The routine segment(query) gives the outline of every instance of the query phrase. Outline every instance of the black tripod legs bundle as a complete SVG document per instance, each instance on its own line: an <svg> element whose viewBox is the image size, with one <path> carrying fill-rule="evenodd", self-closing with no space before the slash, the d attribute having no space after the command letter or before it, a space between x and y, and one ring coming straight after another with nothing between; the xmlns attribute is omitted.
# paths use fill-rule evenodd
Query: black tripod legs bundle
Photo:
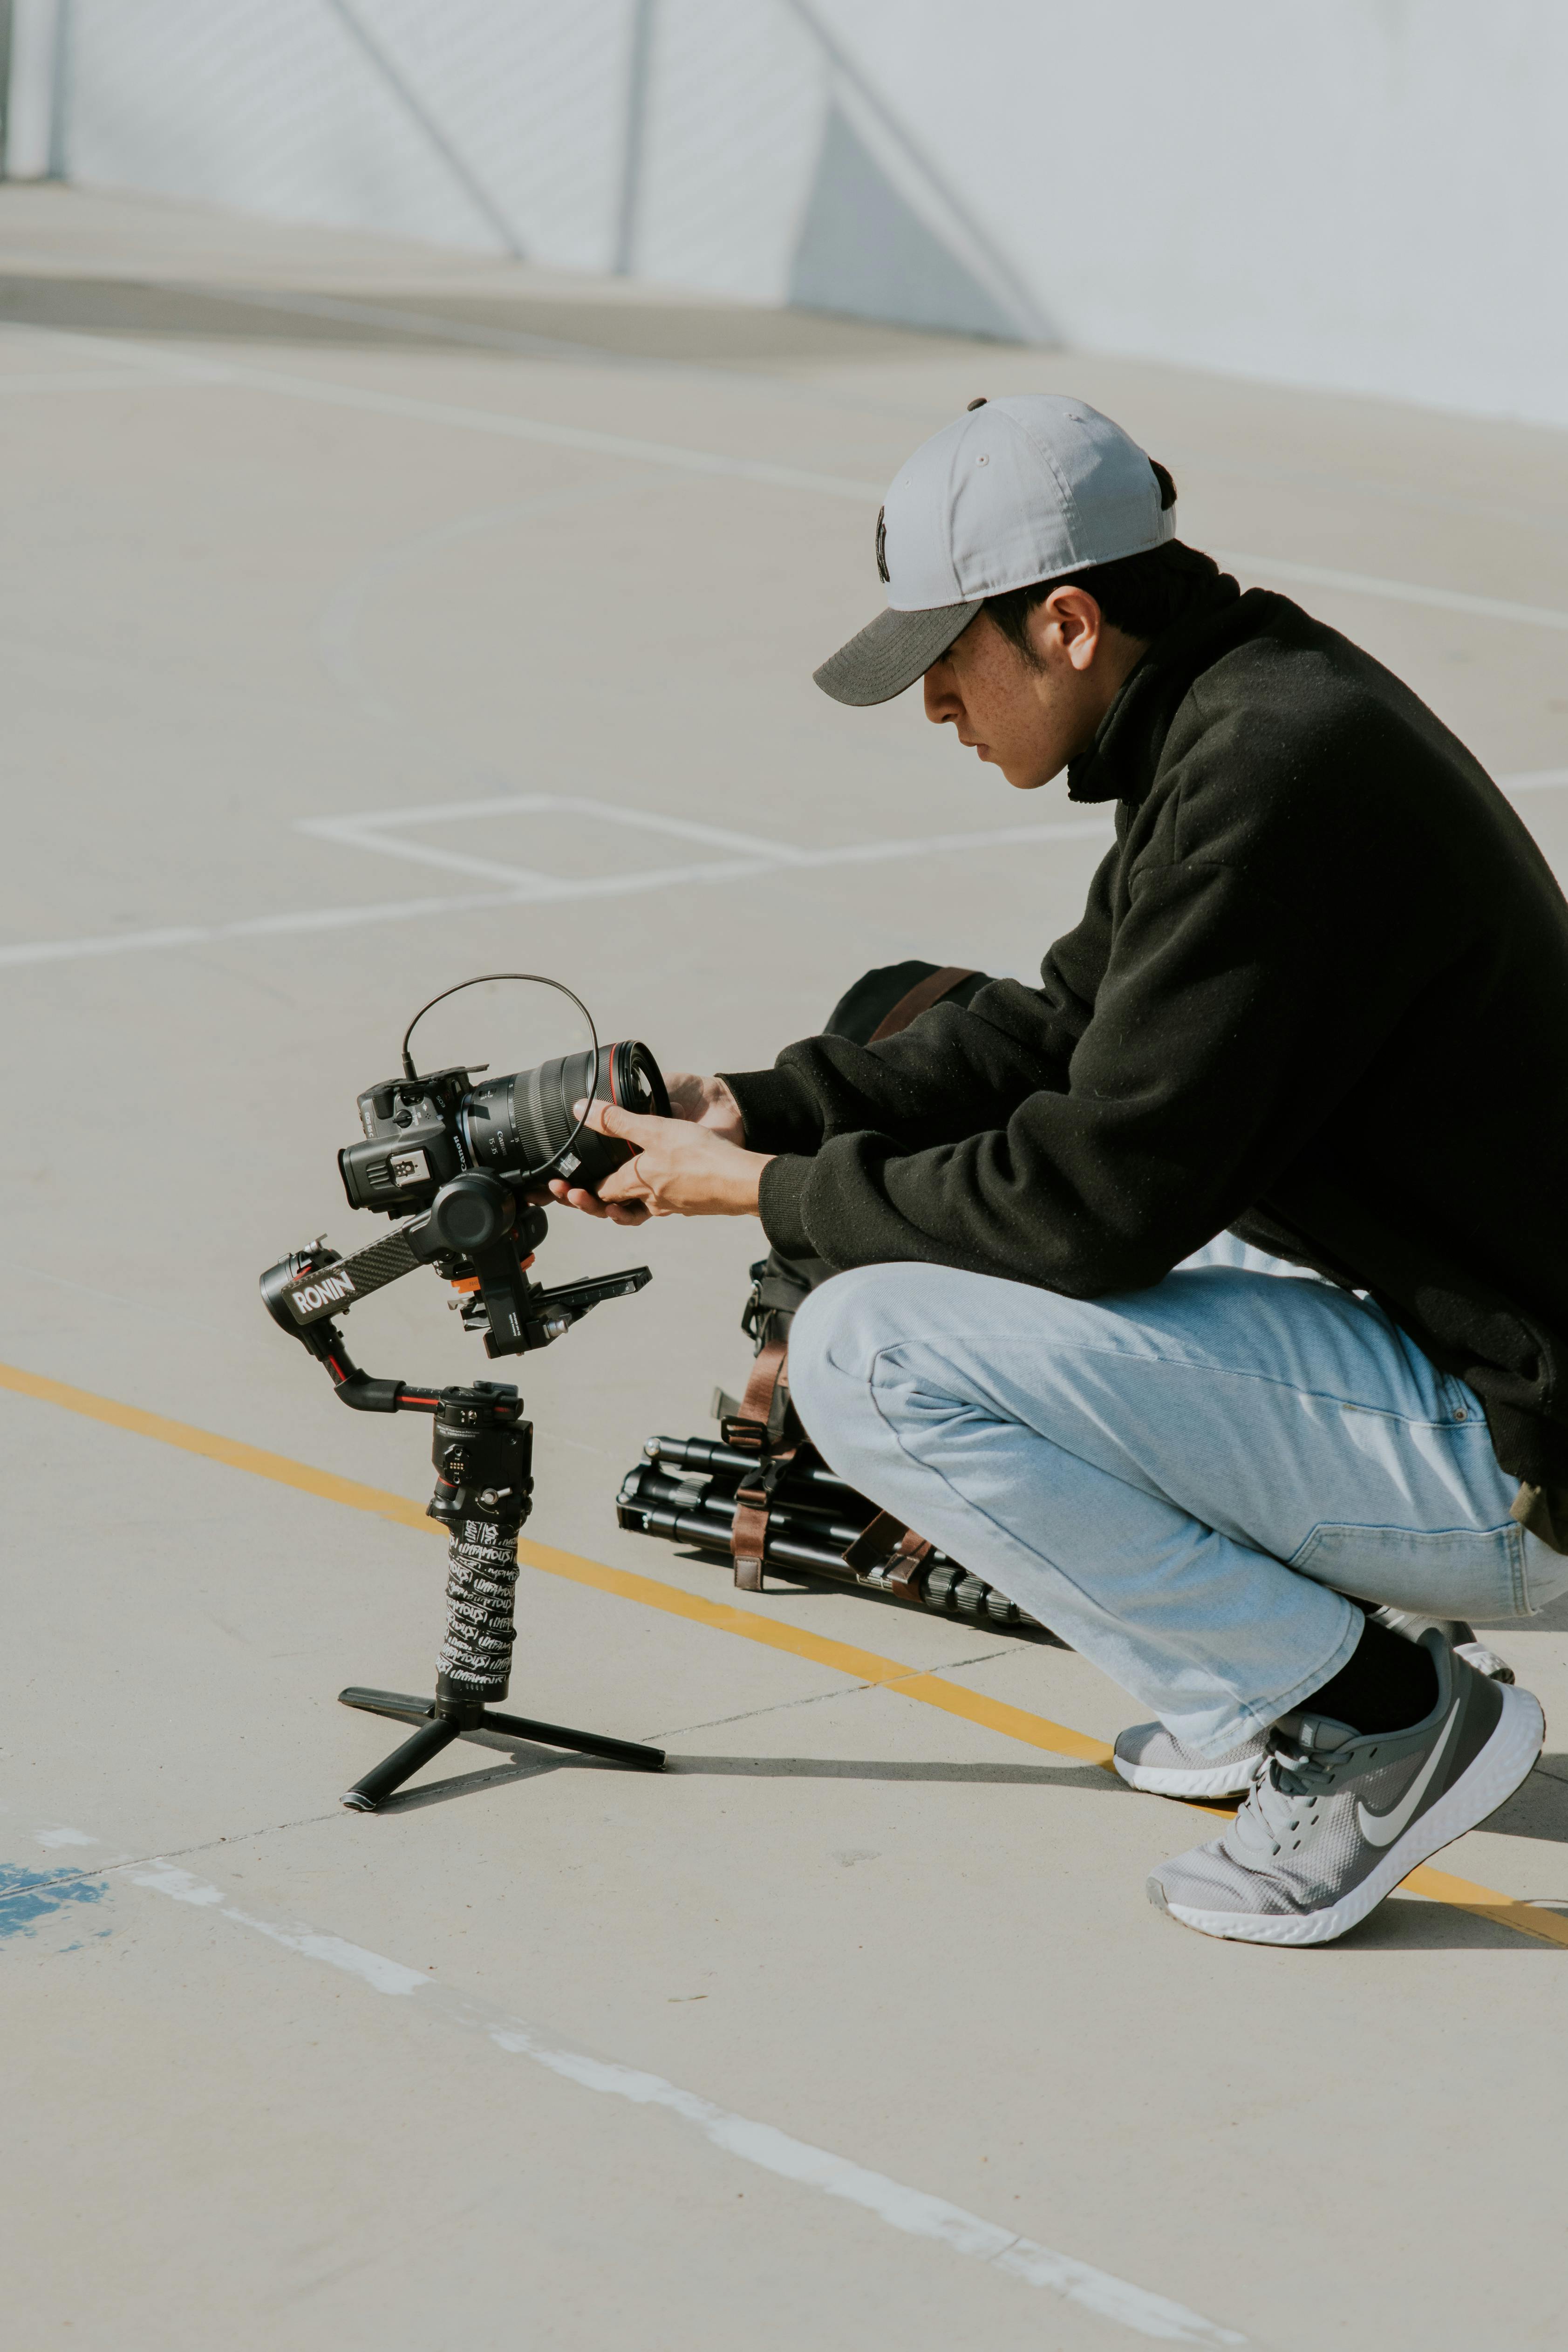
<svg viewBox="0 0 1568 2352"><path fill-rule="evenodd" d="M340 1693L342 1704L418 1726L412 1736L349 1790L341 1801L352 1811L374 1811L427 1762L464 1733L482 1730L519 1738L655 1772L663 1768L663 1750L499 1712L489 1702L507 1696L513 1643L518 1535L530 1496L531 1426L521 1418L516 1391L482 1382L470 1389L441 1391L433 1448L437 1481L430 1514L450 1528L447 1633L440 1651L435 1700L354 1686Z"/></svg>

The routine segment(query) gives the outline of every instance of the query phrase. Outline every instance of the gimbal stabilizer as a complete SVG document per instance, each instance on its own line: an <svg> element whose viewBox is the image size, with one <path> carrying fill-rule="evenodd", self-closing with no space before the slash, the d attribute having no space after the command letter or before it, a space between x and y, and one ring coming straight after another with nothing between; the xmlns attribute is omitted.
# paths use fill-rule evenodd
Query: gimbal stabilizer
<svg viewBox="0 0 1568 2352"><path fill-rule="evenodd" d="M419 1265L434 1265L458 1283L465 1325L484 1329L489 1354L516 1353L548 1345L602 1300L636 1292L652 1278L646 1265L547 1291L529 1279L527 1268L547 1226L542 1210L519 1207L512 1189L480 1170L458 1174L437 1192L428 1211L347 1260L323 1243L290 1255L261 1276L261 1290L271 1316L324 1365L342 1402L358 1411L434 1415L435 1490L427 1514L449 1530L447 1633L438 1657L435 1699L352 1686L339 1693L343 1704L418 1726L413 1736L347 1791L342 1801L353 1811L373 1811L420 1768L464 1732L487 1729L656 1771L665 1760L661 1750L494 1711L509 1691L519 1532L531 1505L531 1430L516 1387L486 1381L436 1389L368 1376L352 1362L332 1318Z"/></svg>

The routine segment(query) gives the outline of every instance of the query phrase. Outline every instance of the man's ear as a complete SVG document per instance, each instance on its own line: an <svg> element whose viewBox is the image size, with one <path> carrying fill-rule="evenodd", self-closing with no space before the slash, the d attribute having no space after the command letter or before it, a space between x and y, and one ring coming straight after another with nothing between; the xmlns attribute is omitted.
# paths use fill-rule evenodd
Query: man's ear
<svg viewBox="0 0 1568 2352"><path fill-rule="evenodd" d="M1065 664L1080 672L1089 669L1103 639L1104 622L1097 600L1079 586L1065 585L1055 590L1029 614L1027 625L1038 661L1043 667L1056 667Z"/></svg>

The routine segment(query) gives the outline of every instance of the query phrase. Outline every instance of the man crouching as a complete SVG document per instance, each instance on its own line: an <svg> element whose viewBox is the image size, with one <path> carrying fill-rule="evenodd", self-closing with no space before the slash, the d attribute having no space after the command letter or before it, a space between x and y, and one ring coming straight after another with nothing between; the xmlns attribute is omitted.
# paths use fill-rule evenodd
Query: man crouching
<svg viewBox="0 0 1568 2352"><path fill-rule="evenodd" d="M1154 1720L1121 1736L1117 1765L1135 1785L1245 1798L1230 1829L1152 1873L1151 1899L1205 1933L1279 1944L1326 1942L1357 1923L1419 1863L1489 1815L1529 1773L1544 1738L1538 1701L1477 1673L1435 1627L1410 1642L1368 1615L1377 1607L1447 1619L1528 1615L1568 1585L1568 906L1521 820L1462 744L1387 670L1283 597L1238 584L1173 538L1173 484L1121 430L1083 403L1041 394L978 404L915 452L891 488L877 537L889 607L816 674L841 703L879 703L923 677L926 712L1026 791L1067 770L1074 801L1114 803L1116 833L1078 927L1047 951L1037 990L1005 980L875 1045L808 1038L763 1072L673 1082L676 1119L594 1112L640 1150L593 1196L553 1188L597 1214L759 1213L774 1247L842 1269L801 1308L791 1337L792 1397L835 1471L1054 1629L1138 1698Z"/></svg>

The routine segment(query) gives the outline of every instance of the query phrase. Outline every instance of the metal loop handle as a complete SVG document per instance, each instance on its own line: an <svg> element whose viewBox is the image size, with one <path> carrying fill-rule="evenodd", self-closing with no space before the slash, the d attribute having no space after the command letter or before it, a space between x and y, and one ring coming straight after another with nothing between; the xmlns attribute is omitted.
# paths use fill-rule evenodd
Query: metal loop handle
<svg viewBox="0 0 1568 2352"><path fill-rule="evenodd" d="M520 982L547 986L568 997L583 1016L590 1033L593 1072L597 1079L600 1048L595 1026L587 1006L567 985L545 975L511 973L478 975L442 992L422 1006L410 1022L402 1040L401 1057L405 1076L411 1079L418 1077L408 1047L415 1028L426 1013L454 994L474 986L500 981ZM560 1152L550 1156L556 1160L572 1151L587 1121L588 1108L593 1098L591 1091L584 1108ZM525 1181L550 1163L542 1162L539 1170L523 1171Z"/></svg>

